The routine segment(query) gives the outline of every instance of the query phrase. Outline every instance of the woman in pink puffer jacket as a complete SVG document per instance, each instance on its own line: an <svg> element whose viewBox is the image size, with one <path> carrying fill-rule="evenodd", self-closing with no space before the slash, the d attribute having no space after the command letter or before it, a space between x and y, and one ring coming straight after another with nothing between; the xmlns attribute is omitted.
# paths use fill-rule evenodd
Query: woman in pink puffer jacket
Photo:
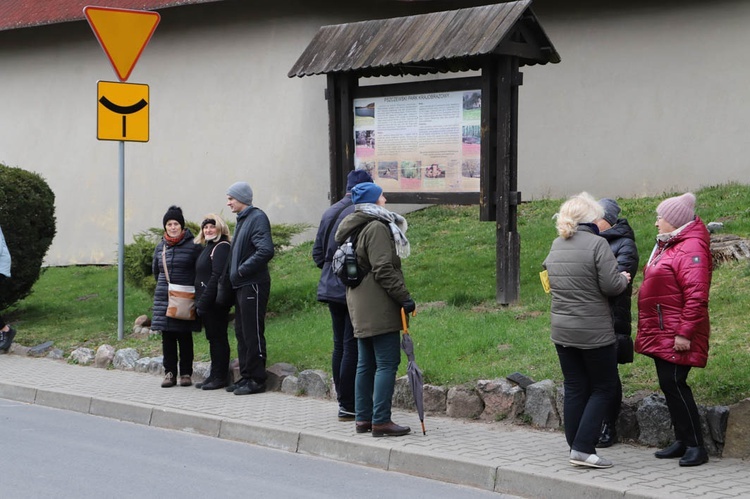
<svg viewBox="0 0 750 499"><path fill-rule="evenodd" d="M709 233L700 218L694 214L695 197L691 192L662 201L657 208L657 243L644 270L644 279L638 294L638 329L634 351L654 358L660 387L664 393L674 429L676 440L672 445L655 453L656 458L680 458L679 466L698 466L709 461L704 447L698 410L687 380L691 367L705 367L708 355L710 330L708 306L712 262Z"/></svg>

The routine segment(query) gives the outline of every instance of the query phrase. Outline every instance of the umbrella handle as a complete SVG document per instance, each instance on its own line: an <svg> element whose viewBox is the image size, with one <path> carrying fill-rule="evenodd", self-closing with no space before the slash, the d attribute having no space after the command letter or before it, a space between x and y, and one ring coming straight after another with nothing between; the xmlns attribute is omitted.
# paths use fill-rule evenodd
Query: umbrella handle
<svg viewBox="0 0 750 499"><path fill-rule="evenodd" d="M409 334L408 330L406 314L404 308L400 309L402 324L402 326L404 334Z"/></svg>

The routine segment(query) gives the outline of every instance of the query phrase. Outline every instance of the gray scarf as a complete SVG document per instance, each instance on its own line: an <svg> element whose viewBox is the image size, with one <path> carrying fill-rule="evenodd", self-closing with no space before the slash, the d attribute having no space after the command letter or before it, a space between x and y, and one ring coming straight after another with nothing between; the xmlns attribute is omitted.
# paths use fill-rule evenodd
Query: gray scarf
<svg viewBox="0 0 750 499"><path fill-rule="evenodd" d="M371 203L361 203L355 205L355 211L360 211L385 222L389 225L394 241L395 247L397 254L400 258L407 258L410 254L410 244L404 233L408 230L408 223L404 217L394 212L388 210L381 206Z"/></svg>

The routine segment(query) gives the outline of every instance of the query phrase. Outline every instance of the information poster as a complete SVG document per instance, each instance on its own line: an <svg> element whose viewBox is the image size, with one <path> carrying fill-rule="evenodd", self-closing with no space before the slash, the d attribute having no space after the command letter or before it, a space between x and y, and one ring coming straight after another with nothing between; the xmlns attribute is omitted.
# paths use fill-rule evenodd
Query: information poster
<svg viewBox="0 0 750 499"><path fill-rule="evenodd" d="M375 181L387 192L480 192L480 136L481 90L476 90L358 99L354 100L355 167L367 169Z"/></svg>

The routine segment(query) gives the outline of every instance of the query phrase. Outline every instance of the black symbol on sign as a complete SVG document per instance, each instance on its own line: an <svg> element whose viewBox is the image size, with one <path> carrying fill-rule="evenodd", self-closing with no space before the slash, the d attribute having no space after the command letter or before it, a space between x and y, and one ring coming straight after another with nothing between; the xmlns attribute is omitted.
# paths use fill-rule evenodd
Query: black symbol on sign
<svg viewBox="0 0 750 499"><path fill-rule="evenodd" d="M111 102L104 95L98 100L104 107L111 111L122 115L122 137L126 138L126 118L128 114L133 114L141 110L147 106L147 102L143 99L132 105L128 106L121 106Z"/></svg>

